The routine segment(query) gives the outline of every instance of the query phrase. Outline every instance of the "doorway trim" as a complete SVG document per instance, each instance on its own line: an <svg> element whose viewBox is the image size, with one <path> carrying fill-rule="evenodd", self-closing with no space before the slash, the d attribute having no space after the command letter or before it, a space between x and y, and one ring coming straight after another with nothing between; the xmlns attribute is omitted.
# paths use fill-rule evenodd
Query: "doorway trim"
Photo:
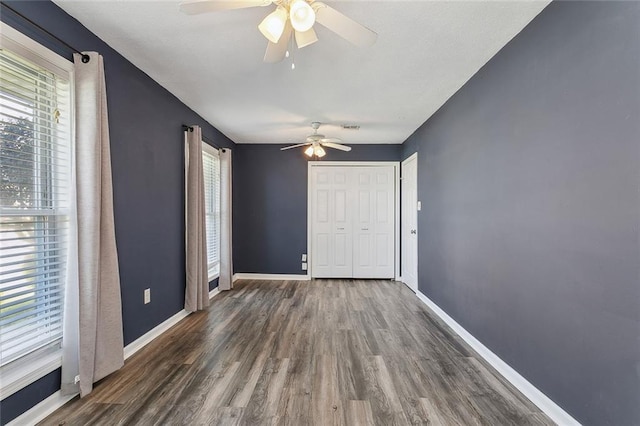
<svg viewBox="0 0 640 426"><path fill-rule="evenodd" d="M357 167L368 166L392 166L394 169L394 216L394 278L396 281L400 280L400 193L401 189L400 184L400 162L396 161L308 161L308 166L307 179L308 183L307 196L307 272L309 279L313 279L312 276L312 232L311 228L312 216L312 195L314 188L312 184L311 173L312 167L335 166Z"/></svg>

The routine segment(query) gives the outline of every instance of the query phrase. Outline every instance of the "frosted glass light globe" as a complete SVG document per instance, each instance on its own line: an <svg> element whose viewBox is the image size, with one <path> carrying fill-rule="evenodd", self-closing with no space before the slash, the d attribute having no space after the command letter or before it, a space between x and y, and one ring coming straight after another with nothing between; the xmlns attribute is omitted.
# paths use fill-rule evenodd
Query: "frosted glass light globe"
<svg viewBox="0 0 640 426"><path fill-rule="evenodd" d="M315 24L315 13L309 4L304 0L294 0L290 5L289 15L293 28L297 31L304 32L309 30Z"/></svg>

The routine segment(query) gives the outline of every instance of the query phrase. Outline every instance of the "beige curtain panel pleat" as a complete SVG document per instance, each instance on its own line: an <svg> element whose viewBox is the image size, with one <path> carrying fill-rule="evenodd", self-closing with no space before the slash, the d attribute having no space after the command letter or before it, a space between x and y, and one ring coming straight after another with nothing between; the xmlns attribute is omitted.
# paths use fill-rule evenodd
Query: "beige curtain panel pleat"
<svg viewBox="0 0 640 426"><path fill-rule="evenodd" d="M75 72L76 116L76 131L75 135L78 271L77 301L70 300L68 307L78 309L77 363L80 396L84 396L92 391L93 383L122 367L124 363L122 313L118 259L115 236L110 149L106 93L103 58L95 52L89 52L90 62L83 63L79 54L74 55ZM67 366L63 358L63 389L72 389L73 359L74 355L66 356ZM64 345L67 352L73 349ZM73 295L73 291L66 293Z"/></svg>
<svg viewBox="0 0 640 426"><path fill-rule="evenodd" d="M193 131L186 131L185 162L186 173L185 204L185 217L186 273L185 310L191 312L202 310L209 306L209 289L207 265L204 182L202 156L202 135L200 126L192 126Z"/></svg>

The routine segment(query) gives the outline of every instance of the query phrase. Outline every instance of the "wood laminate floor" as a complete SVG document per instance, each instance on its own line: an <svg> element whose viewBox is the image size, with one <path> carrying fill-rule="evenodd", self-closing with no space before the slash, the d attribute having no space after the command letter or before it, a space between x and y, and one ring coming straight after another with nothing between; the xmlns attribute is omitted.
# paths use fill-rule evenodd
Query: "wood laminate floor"
<svg viewBox="0 0 640 426"><path fill-rule="evenodd" d="M405 285L391 281L338 280L290 281L245 281L236 282L235 290L216 295L208 312L192 314L128 360L123 368L97 384L93 393L81 400L76 398L44 420L43 425L408 425L543 425L554 424L529 401L482 361L467 345L436 318Z"/></svg>

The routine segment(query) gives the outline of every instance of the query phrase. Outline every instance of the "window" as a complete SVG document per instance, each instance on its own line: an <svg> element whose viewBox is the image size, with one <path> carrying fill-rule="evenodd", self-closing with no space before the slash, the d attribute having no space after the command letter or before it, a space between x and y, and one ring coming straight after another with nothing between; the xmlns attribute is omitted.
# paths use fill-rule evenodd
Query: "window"
<svg viewBox="0 0 640 426"><path fill-rule="evenodd" d="M72 148L71 137L71 63L3 24L0 50L0 366L3 370L29 354L42 350L50 351L59 348L62 335L62 312L67 263L67 243L70 225Z"/></svg>
<svg viewBox="0 0 640 426"><path fill-rule="evenodd" d="M208 274L209 281L219 276L219 258L220 224L220 161L218 152L205 143L203 143L203 168L205 195L206 238L207 252Z"/></svg>

